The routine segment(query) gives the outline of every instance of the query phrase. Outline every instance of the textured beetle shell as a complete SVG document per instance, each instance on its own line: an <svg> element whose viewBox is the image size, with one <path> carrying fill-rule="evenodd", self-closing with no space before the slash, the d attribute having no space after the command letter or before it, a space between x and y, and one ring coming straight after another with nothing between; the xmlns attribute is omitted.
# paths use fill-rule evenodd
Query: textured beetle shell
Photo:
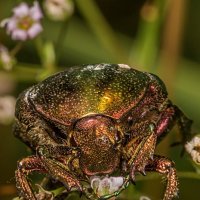
<svg viewBox="0 0 200 200"><path fill-rule="evenodd" d="M150 78L146 73L135 70L125 65L97 64L99 65L87 65L79 67L75 67L63 72L58 73L45 80L32 88L29 95L30 101L38 112L42 114L46 117L65 125L70 125L72 121L87 115L90 114L103 114L118 119L141 100L147 88Z"/></svg>

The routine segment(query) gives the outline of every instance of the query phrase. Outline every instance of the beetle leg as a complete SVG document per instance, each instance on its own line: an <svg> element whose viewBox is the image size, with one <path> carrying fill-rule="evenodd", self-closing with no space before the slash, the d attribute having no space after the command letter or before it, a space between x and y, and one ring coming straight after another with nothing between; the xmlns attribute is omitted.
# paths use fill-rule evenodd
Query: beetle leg
<svg viewBox="0 0 200 200"><path fill-rule="evenodd" d="M71 168L67 165L70 164L71 160L74 159L73 154L74 153L75 155L75 150L66 147L61 145L55 146L46 145L44 146L40 146L37 150L38 156L34 156L26 158L19 162L18 167L15 174L17 186L19 193L20 197L21 196L26 200L35 200L37 199L34 194L28 181L27 180L27 175L32 172L34 171L38 171L42 173L48 174L53 178L63 183L68 190L70 191L72 188L79 191L82 191L82 188L79 182L71 172Z"/></svg>
<svg viewBox="0 0 200 200"><path fill-rule="evenodd" d="M36 152L42 161L45 167L45 168L48 172L54 179L59 181L63 183L68 190L71 191L72 187L78 191L82 192L82 186L81 186L79 181L74 177L76 176L72 174L71 163L78 155L78 151L74 149L70 148L60 145L55 146L49 145L42 145L44 146L39 146L36 151Z"/></svg>
<svg viewBox="0 0 200 200"><path fill-rule="evenodd" d="M46 173L46 171L43 165L43 164L39 158L35 156L31 156L26 158L25 158L18 162L18 167L15 173L16 181L16 186L19 193L19 196L24 198L26 200L35 200L37 199L34 194L32 189L27 179L27 175L32 172L34 171L38 171L44 173Z"/></svg>
<svg viewBox="0 0 200 200"><path fill-rule="evenodd" d="M191 140L191 136L192 134L191 129L192 123L193 121L187 118L183 112L176 106L174 106L174 108L176 112L177 117L177 121L180 131L182 135L182 141L185 145L185 142L189 140L190 138Z"/></svg>
<svg viewBox="0 0 200 200"><path fill-rule="evenodd" d="M49 144L45 145L41 145L36 148L36 153L40 156L44 156L50 158L56 158L54 159L61 157L59 158L64 157L71 155L74 158L78 157L79 152L77 148L75 147L69 147L65 145L59 144Z"/></svg>
<svg viewBox="0 0 200 200"><path fill-rule="evenodd" d="M133 137L129 143L124 147L124 156L127 161L128 159L127 165L130 169L130 175L132 180L134 181L135 177L135 172L137 172L137 171L145 175L145 167L149 160L153 158L154 151L155 149L157 136L156 135L154 132L154 125L152 124L149 126L143 126L144 129L139 131L141 131L145 134L137 134L139 135Z"/></svg>
<svg viewBox="0 0 200 200"><path fill-rule="evenodd" d="M176 170L174 167L174 163L170 160L162 156L154 155L154 159L149 161L149 164L144 168L148 171L155 171L166 175L167 183L165 193L163 199L164 200L169 200L173 199L173 198L178 196L178 180L176 172Z"/></svg>
<svg viewBox="0 0 200 200"><path fill-rule="evenodd" d="M164 135L169 132L172 127L173 127L175 123L177 123L180 130L180 132L182 136L182 143L184 143L190 139L191 137L191 130L192 120L188 119L182 111L176 106L171 104L171 102L168 102L167 107L161 112L161 116L159 121L157 125L156 133L158 136L163 135Z"/></svg>

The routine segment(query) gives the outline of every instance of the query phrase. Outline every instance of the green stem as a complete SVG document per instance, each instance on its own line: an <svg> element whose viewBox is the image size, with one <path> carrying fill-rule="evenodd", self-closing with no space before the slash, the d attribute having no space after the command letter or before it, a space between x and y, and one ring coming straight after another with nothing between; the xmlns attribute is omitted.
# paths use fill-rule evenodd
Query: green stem
<svg viewBox="0 0 200 200"><path fill-rule="evenodd" d="M51 41L47 41L45 42L39 37L38 37L35 44L37 49L38 54L39 54L43 69L42 73L38 75L37 79L40 81L52 74L57 70L56 67L56 58L55 49L53 43Z"/></svg>
<svg viewBox="0 0 200 200"><path fill-rule="evenodd" d="M165 16L166 5L166 1L162 0L156 0L150 4L149 2L145 3L142 9L141 14L141 18L140 20L139 27L136 39L133 44L133 46L130 55L130 63L139 65L145 71L150 71L152 72L155 66L157 55L158 57L158 49L160 37L160 30L162 22Z"/></svg>
<svg viewBox="0 0 200 200"><path fill-rule="evenodd" d="M110 54L114 62L128 63L128 56L125 50L119 41L111 27L107 22L105 18L102 14L100 10L93 0L76 0L76 2L77 6L82 13L85 18L88 22L91 28L94 32L103 46Z"/></svg>
<svg viewBox="0 0 200 200"><path fill-rule="evenodd" d="M193 179L200 180L200 174L199 174L195 172L187 172L181 171L183 172L178 172L178 176L181 178Z"/></svg>
<svg viewBox="0 0 200 200"><path fill-rule="evenodd" d="M61 187L56 189L52 191L51 192L55 195L53 196L58 196L60 194L67 189L65 187Z"/></svg>
<svg viewBox="0 0 200 200"><path fill-rule="evenodd" d="M65 39L68 28L68 23L69 25L68 21L69 23L68 18L67 20L63 22L60 28L60 31L59 31L57 39L55 44L56 58L57 62L59 59L60 53L60 49L62 49L62 46Z"/></svg>
<svg viewBox="0 0 200 200"><path fill-rule="evenodd" d="M13 57L20 51L24 43L23 42L19 42L10 52L10 55Z"/></svg>
<svg viewBox="0 0 200 200"><path fill-rule="evenodd" d="M35 44L38 55L43 66L44 63L43 62L43 50L42 52L43 46L43 42L40 36L35 39Z"/></svg>

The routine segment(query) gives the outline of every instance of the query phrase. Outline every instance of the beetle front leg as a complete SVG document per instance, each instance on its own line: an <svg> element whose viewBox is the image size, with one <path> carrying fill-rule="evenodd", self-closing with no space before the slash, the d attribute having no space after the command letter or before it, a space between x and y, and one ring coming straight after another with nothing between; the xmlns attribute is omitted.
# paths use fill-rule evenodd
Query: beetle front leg
<svg viewBox="0 0 200 200"><path fill-rule="evenodd" d="M52 146L54 145L42 145L37 148L36 152L42 161L45 167L45 168L52 177L53 178L63 183L68 190L71 191L72 187L78 191L82 192L82 187L79 181L76 179L74 174L72 174L73 170L71 168L73 167L71 162L78 156L78 150L61 145Z"/></svg>
<svg viewBox="0 0 200 200"><path fill-rule="evenodd" d="M128 143L124 148L124 154L125 160L127 160L126 164L130 171L130 175L132 180L134 181L135 177L135 172L139 172L145 175L145 167L150 159L153 159L154 152L156 144L157 138L156 134L155 133L155 127L153 124L147 125L149 124L140 124L140 128L138 128L139 133L131 139Z"/></svg>
<svg viewBox="0 0 200 200"><path fill-rule="evenodd" d="M183 112L176 106L174 106L175 111L176 109L177 121L181 134L182 134L182 142L184 142L184 143L191 139L192 135L191 137L192 134L191 129L192 123L193 121L187 118Z"/></svg>
<svg viewBox="0 0 200 200"><path fill-rule="evenodd" d="M162 156L154 155L154 159L149 161L149 164L145 167L146 171L155 171L166 175L167 181L166 189L163 200L170 200L178 196L178 180L176 172L176 170L174 167L174 163L170 160Z"/></svg>
<svg viewBox="0 0 200 200"><path fill-rule="evenodd" d="M35 200L37 199L27 179L28 174L29 174L32 172L36 171L44 173L46 173L46 169L44 168L43 164L39 158L35 156L32 156L25 158L18 162L18 167L16 171L15 170L16 186L20 197L22 197L26 200Z"/></svg>
<svg viewBox="0 0 200 200"><path fill-rule="evenodd" d="M18 167L15 174L16 179L16 183L19 194L22 197L26 200L35 200L37 199L33 192L32 188L27 179L28 174L35 171L46 174L50 175L52 178L61 182L62 182L69 191L73 188L74 188L79 191L83 191L79 182L71 172L70 170L70 166L68 166L73 158L73 152L75 152L75 150L61 145L56 146L44 145L46 146L42 146L38 147L37 152L38 156L32 156L24 159L19 162ZM69 155L71 156L66 156Z"/></svg>

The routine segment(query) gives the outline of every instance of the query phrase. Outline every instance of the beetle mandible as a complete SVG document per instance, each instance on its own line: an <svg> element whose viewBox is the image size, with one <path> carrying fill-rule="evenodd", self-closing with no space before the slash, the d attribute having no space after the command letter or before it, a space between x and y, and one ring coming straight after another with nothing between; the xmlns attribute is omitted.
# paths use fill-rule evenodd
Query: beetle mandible
<svg viewBox="0 0 200 200"><path fill-rule="evenodd" d="M168 133L175 124L178 124L182 138L183 144L190 137L192 121L185 116L182 111L169 100L166 89L164 84L156 75L136 70L124 64L96 64L90 65L77 66L49 77L40 83L29 88L20 95L17 101L16 105L14 133L19 138L33 150L34 155L23 159L18 162L18 167L15 174L17 187L20 196L27 200L35 200L37 199L27 178L28 174L35 171L47 174L52 178L63 184L69 192L73 189L83 192L89 199L91 191L85 189L82 180L90 185L91 178L95 176L107 177L114 176L124 177L122 186L113 194L109 194L103 197L107 199L114 195L118 195L131 181L135 181L135 173L142 173L144 176L146 171L153 171L158 172L166 176L166 188L163 199L170 200L177 196L178 190L178 180L175 167L174 162L167 158L154 154L156 146L163 136Z"/></svg>

